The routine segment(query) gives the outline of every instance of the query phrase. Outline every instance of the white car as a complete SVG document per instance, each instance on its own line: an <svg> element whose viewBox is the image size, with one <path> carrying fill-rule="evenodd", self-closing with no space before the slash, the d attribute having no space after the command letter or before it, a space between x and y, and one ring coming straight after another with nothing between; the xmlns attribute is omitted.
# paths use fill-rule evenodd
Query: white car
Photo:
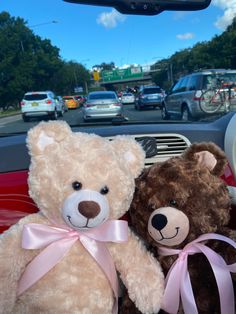
<svg viewBox="0 0 236 314"><path fill-rule="evenodd" d="M60 106L60 105L55 95L52 91L38 91L34 92L27 92L24 96L22 101L21 102L21 107L22 119L26 122L30 120L30 118L37 117L41 117L45 116L50 118L51 119L56 120L58 116L58 112L59 110L58 106Z"/></svg>
<svg viewBox="0 0 236 314"><path fill-rule="evenodd" d="M134 94L130 93L123 93L121 97L121 102L124 104L131 104L135 103L135 98Z"/></svg>

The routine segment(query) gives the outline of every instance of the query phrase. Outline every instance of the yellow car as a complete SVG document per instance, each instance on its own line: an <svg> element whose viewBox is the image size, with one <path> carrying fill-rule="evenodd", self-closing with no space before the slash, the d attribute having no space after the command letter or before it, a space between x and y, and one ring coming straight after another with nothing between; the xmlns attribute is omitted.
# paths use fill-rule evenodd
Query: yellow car
<svg viewBox="0 0 236 314"><path fill-rule="evenodd" d="M79 103L74 96L63 96L63 99L66 104L69 110L70 109L75 109L79 107Z"/></svg>

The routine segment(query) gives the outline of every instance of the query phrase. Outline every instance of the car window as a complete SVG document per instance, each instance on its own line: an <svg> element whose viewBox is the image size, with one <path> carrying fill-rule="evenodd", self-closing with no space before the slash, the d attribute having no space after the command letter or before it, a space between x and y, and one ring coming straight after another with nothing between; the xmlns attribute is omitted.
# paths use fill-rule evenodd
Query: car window
<svg viewBox="0 0 236 314"><path fill-rule="evenodd" d="M189 77L185 77L181 82L181 83L179 87L179 92L183 92L187 90L187 86L189 79Z"/></svg>
<svg viewBox="0 0 236 314"><path fill-rule="evenodd" d="M48 96L47 94L26 94L28 95L24 95L24 100L28 101L32 101L35 100L35 101L39 100L43 100L49 97Z"/></svg>
<svg viewBox="0 0 236 314"><path fill-rule="evenodd" d="M131 93L123 93L122 96L133 96L133 94Z"/></svg>
<svg viewBox="0 0 236 314"><path fill-rule="evenodd" d="M92 94L88 96L88 100L104 99L115 99L117 98L115 94L113 93L105 93L103 94Z"/></svg>
<svg viewBox="0 0 236 314"><path fill-rule="evenodd" d="M181 83L181 78L178 82L177 80L177 83L171 88L170 93L176 93L178 90Z"/></svg>
<svg viewBox="0 0 236 314"><path fill-rule="evenodd" d="M196 75L191 75L193 76L190 76L188 81L187 84L187 90L195 90L199 89L199 80L200 76Z"/></svg>
<svg viewBox="0 0 236 314"><path fill-rule="evenodd" d="M146 88L148 89L144 89L143 92L145 94L152 94L161 93L162 92L160 88Z"/></svg>

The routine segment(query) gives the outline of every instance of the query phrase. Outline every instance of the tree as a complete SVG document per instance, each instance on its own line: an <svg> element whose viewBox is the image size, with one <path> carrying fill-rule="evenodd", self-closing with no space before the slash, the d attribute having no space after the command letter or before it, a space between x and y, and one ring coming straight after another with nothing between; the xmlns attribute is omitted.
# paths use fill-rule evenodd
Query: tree
<svg viewBox="0 0 236 314"><path fill-rule="evenodd" d="M90 73L84 66L74 61L64 62L60 56L60 49L52 45L49 39L42 39L34 34L32 30L28 28L25 21L21 18L11 17L7 11L0 13L0 102L1 107L5 108L9 105L19 104L25 92L35 90L52 90L61 95L74 92L74 87L80 85L86 88L90 81Z"/></svg>
<svg viewBox="0 0 236 314"><path fill-rule="evenodd" d="M96 68L100 70L100 71L107 70L111 70L115 69L115 63L113 62L108 63L104 62L102 62L102 63L98 65L94 65L93 68Z"/></svg>

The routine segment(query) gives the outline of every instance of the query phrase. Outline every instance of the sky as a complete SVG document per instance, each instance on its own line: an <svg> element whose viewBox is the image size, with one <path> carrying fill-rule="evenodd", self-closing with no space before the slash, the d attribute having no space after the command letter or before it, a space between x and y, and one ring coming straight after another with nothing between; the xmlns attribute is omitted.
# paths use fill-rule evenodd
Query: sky
<svg viewBox="0 0 236 314"><path fill-rule="evenodd" d="M41 37L50 39L52 44L60 49L60 57L67 61L71 60L82 63L89 69L98 64L114 62L117 67L124 67L130 64L137 64L142 65L154 63L159 60L169 57L177 51L194 46L198 42L207 41L222 33L236 15L236 0L213 0L208 8L203 10L190 12L177 12L169 11L153 16L122 15L112 8L81 5L65 2L61 0L0 0L0 11L7 11L12 16L23 18L34 33Z"/></svg>

